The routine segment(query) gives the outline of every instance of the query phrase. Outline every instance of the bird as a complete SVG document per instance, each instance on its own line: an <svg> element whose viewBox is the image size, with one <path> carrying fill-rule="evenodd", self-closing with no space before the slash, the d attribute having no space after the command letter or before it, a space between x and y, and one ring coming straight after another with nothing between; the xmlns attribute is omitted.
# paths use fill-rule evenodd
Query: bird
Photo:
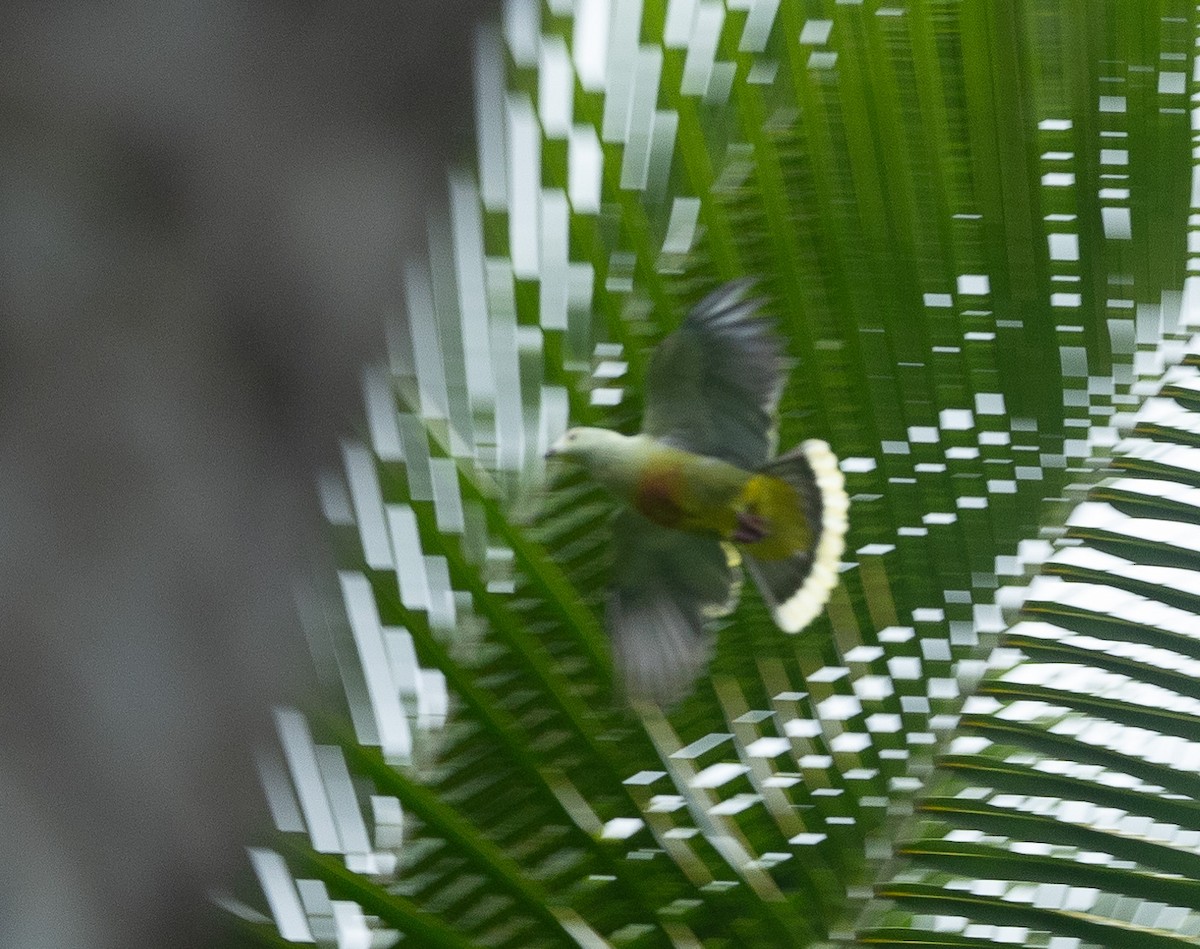
<svg viewBox="0 0 1200 949"><path fill-rule="evenodd" d="M740 598L743 566L753 579L780 630L799 633L820 614L836 585L850 509L838 460L825 440L810 439L776 456L778 409L787 369L782 343L772 321L760 312L764 300L750 296L754 281L743 279L723 284L690 309L682 324L652 352L646 375L642 431L634 436L596 427L571 427L548 449L547 456L582 468L621 503L612 523L613 568L605 603L605 625L611 643L617 689L631 705L647 702L668 708L685 698L708 667L714 647L713 621L731 613Z"/></svg>

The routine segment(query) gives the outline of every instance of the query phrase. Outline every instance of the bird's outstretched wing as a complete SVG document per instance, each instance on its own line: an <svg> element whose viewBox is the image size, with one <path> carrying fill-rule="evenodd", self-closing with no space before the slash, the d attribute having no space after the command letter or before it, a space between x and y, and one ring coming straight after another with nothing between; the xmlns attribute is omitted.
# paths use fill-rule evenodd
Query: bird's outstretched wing
<svg viewBox="0 0 1200 949"><path fill-rule="evenodd" d="M747 470L756 470L768 461L774 449L776 413L784 375L780 341L770 321L757 313L761 300L747 299L752 283L746 279L722 285L693 308L677 331L665 339L652 355L647 375L643 431L659 440L694 453L720 458Z"/></svg>
<svg viewBox="0 0 1200 949"><path fill-rule="evenodd" d="M634 511L626 510L617 515L613 525L614 547L613 575L606 611L606 624L611 640L618 684L628 701L651 701L666 707L685 697L707 667L713 647L713 635L709 627L712 618L726 614L736 603L741 573L737 551L713 537L677 532L654 524Z"/></svg>

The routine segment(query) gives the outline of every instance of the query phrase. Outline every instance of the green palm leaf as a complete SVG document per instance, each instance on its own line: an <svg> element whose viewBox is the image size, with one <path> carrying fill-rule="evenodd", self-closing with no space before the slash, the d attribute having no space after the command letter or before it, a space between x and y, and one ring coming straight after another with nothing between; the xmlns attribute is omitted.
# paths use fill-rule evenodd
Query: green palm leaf
<svg viewBox="0 0 1200 949"><path fill-rule="evenodd" d="M937 2L526 0L508 5L502 32L484 30L477 55L477 168L452 177L447 214L433 224L429 264L409 269L406 321L394 327L390 369L366 375L367 428L322 490L341 564L340 594L310 631L330 689L323 709L280 713L281 754L263 758L264 783L279 835L252 853L263 897L234 906L245 938L278 945L264 910L287 939L509 946L796 946L848 941L889 946L1193 945L1196 867L1195 684L1196 367L1161 370L1181 358L1188 212L1189 80L1196 12L1183 2ZM586 484L559 478L542 491L542 450L569 420L633 428L648 350L716 282L757 275L798 363L782 402L781 443L822 436L841 454L853 505L847 562L826 616L798 638L783 637L751 591L723 629L710 680L670 715L616 709L598 606L605 586L607 501ZM1041 564L1021 621L1004 633L996 592ZM1121 450L1112 417L1142 405Z"/></svg>

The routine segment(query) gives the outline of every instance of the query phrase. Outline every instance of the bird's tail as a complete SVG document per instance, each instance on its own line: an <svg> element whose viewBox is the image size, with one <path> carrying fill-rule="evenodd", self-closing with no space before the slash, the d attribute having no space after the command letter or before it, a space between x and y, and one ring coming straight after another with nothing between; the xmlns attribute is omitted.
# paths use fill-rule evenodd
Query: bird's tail
<svg viewBox="0 0 1200 949"><path fill-rule="evenodd" d="M810 541L805 547L782 559L761 559L753 556L752 549L743 548L746 564L780 628L789 633L796 633L806 627L823 609L838 581L838 571L848 525L848 501L838 460L823 440L808 440L765 466L761 471L786 483L796 492L810 533Z"/></svg>

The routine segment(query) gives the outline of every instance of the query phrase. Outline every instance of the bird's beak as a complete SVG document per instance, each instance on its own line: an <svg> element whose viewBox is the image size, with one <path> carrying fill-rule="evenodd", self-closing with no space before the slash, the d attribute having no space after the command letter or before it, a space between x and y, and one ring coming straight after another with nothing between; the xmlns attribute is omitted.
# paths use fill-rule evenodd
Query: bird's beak
<svg viewBox="0 0 1200 949"><path fill-rule="evenodd" d="M557 457L564 451L566 435L563 435L548 448L544 456L546 459Z"/></svg>

